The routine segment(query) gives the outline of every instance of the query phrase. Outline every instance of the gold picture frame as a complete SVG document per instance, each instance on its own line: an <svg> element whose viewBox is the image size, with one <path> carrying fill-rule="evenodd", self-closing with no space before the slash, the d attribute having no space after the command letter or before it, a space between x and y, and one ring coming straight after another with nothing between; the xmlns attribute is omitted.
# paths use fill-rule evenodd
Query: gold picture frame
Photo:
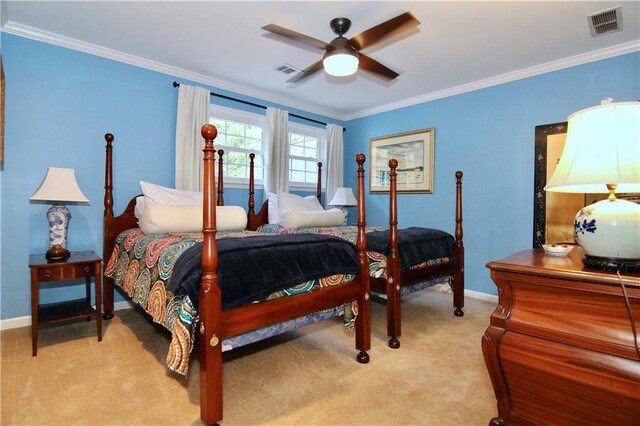
<svg viewBox="0 0 640 426"><path fill-rule="evenodd" d="M371 168L370 177L370 193L384 193L389 192L389 183L390 177L389 160L394 159L398 160L397 175L397 193L433 193L435 131L434 127L409 132L370 138L370 149Z"/></svg>

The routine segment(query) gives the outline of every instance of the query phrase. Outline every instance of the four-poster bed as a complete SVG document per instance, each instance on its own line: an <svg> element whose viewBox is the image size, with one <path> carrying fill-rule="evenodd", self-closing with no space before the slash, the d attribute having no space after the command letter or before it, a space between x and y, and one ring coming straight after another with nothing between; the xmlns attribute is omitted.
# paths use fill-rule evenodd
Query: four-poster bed
<svg viewBox="0 0 640 426"><path fill-rule="evenodd" d="M240 251L241 255L255 252L255 242L261 239L282 240L281 235L272 237L233 234L217 239L215 195L214 150L213 144L217 133L215 126L207 124L202 129L202 135L205 140L204 154L203 226L202 235L187 234L187 243L173 235L144 236L138 229L134 214L135 198L129 202L123 214L114 217L113 208L113 162L112 149L113 135L106 134L106 155L104 213L104 257L107 262L105 269L104 303L105 319L113 318L114 286L119 281L133 300L147 306L147 311L154 316L159 310L164 313L175 307L173 289L161 293L168 303L158 308L157 297L141 295L140 290L153 285L152 292L161 280L152 283L147 274L158 274L154 279L163 277L165 266L177 258L175 266L194 248L201 249L201 255L194 257L202 271L197 284L197 312L190 311L191 305L181 306L180 315L194 315L193 327L198 338L200 358L200 393L201 419L206 424L214 424L222 419L222 344L225 339L267 326L292 320L336 306L357 302L357 316L355 320L355 337L358 363L366 363L369 359L367 352L370 348L369 273L366 250L364 191L364 154L357 154L358 173L358 191L356 252L352 244L350 253L357 268L335 282L336 274L326 277L325 282L305 292L297 291L283 297L244 303L224 309L226 284L222 274L231 258L223 258L223 248L231 241L250 240L251 251ZM193 245L177 257L164 257L159 249L177 244L184 246L202 240L202 246ZM176 358L177 348L173 340L168 358ZM295 243L307 244L309 237L295 236ZM338 247L330 246L328 255L338 256ZM132 258L121 253L128 247L133 251ZM238 276L242 272L236 271L225 276ZM324 244L328 242L324 236L317 243ZM218 203L223 204L221 191L218 196ZM259 270L268 276L268 270ZM314 257L310 264L317 264ZM349 244L336 238L342 244ZM183 300L189 301L188 294Z"/></svg>

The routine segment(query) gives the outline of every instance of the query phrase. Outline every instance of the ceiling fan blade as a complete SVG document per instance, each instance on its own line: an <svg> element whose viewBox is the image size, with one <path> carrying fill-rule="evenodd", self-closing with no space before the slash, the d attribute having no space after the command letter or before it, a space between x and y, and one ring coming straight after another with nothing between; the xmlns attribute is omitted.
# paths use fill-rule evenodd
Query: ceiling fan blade
<svg viewBox="0 0 640 426"><path fill-rule="evenodd" d="M417 26L421 23L409 12L407 12L371 28L349 39L349 44L357 50L363 49L409 29Z"/></svg>
<svg viewBox="0 0 640 426"><path fill-rule="evenodd" d="M327 46L327 43L309 36L305 35L283 27L273 24L269 24L261 28L262 29L281 36L320 50L324 50Z"/></svg>
<svg viewBox="0 0 640 426"><path fill-rule="evenodd" d="M292 83L298 82L310 76L323 68L323 61L319 60L308 67L293 77L287 80L287 82Z"/></svg>
<svg viewBox="0 0 640 426"><path fill-rule="evenodd" d="M394 71L383 65L377 61L361 53L359 55L359 68L373 73L377 75L387 81L390 81L399 76L399 74Z"/></svg>

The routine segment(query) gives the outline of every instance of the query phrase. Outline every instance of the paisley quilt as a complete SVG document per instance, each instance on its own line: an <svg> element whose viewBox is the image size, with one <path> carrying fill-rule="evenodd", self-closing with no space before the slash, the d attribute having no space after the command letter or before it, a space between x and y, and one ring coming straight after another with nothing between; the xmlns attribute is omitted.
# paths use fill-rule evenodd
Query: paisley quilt
<svg viewBox="0 0 640 426"><path fill-rule="evenodd" d="M170 233L147 235L139 229L130 229L120 234L117 238L114 250L105 269L105 275L113 279L116 284L139 305L149 313L154 321L162 325L171 332L172 338L167 358L167 366L173 371L183 375L187 374L189 357L194 345L195 337L195 327L198 319L195 301L188 296L175 294L166 289L175 264L180 256L203 239L202 233L188 233L174 234ZM276 291L265 298L272 299L343 283L354 279L354 274L339 274L302 283L292 287ZM276 326L239 336L223 342L223 348L237 347L244 343L256 341L305 324L307 320L297 319ZM320 319L344 313L345 323L348 327L353 327L357 310L354 304L348 304L344 306L313 314L312 318ZM217 233L217 238L229 237L242 238L262 235L260 233L248 231L228 231Z"/></svg>

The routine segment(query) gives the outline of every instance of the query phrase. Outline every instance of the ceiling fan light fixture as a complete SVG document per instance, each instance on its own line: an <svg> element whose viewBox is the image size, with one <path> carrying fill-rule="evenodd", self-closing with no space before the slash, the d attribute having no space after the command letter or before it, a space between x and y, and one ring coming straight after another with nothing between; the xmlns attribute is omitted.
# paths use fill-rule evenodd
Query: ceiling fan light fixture
<svg viewBox="0 0 640 426"><path fill-rule="evenodd" d="M352 75L357 71L359 63L359 59L357 51L352 46L347 43L347 39L340 36L332 41L323 58L323 65L326 72L330 75L339 77Z"/></svg>
<svg viewBox="0 0 640 426"><path fill-rule="evenodd" d="M323 62L324 70L330 75L340 77L352 75L357 71L359 63L358 57L348 52L335 52L335 51L330 54L325 55Z"/></svg>

